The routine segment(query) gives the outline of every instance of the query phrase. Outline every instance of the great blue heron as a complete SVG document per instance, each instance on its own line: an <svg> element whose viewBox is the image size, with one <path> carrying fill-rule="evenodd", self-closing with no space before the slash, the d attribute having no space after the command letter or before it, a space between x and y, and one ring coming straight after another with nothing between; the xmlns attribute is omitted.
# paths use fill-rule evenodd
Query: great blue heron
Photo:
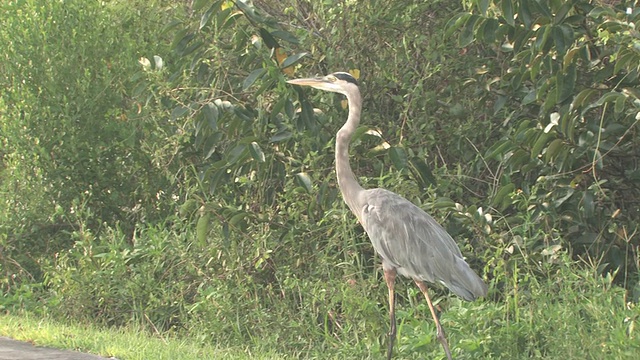
<svg viewBox="0 0 640 360"><path fill-rule="evenodd" d="M381 257L385 280L388 287L390 316L390 326L387 359L391 359L396 333L394 290L396 273L413 279L426 299L437 328L437 338L441 343L448 359L452 359L446 339L430 298L424 281L442 283L454 293L469 302L487 293L487 286L465 261L458 247L450 235L429 215L417 206L399 195L384 189L363 189L358 183L349 163L348 149L351 138L359 123L362 106L361 96L356 79L350 73L338 72L322 77L291 80L287 82L296 85L307 86L326 91L341 93L347 97L349 111L347 120L337 133L335 155L337 180L344 200L368 235L376 251Z"/></svg>

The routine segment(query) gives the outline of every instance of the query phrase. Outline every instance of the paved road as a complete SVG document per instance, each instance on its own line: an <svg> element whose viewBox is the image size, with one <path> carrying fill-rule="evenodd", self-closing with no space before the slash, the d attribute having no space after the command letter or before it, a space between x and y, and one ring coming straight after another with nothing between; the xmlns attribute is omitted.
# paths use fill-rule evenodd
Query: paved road
<svg viewBox="0 0 640 360"><path fill-rule="evenodd" d="M27 342L23 342L0 336L0 360L105 360L105 358L94 355L86 354L78 352L61 350L43 347L37 347Z"/></svg>

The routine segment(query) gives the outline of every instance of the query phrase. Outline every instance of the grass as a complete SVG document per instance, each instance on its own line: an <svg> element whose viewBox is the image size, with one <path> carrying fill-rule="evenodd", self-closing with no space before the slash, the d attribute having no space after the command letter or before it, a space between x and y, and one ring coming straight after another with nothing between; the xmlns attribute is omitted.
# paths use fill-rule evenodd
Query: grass
<svg viewBox="0 0 640 360"><path fill-rule="evenodd" d="M201 344L185 339L160 337L151 335L142 331L130 328L124 329L113 329L99 328L89 325L65 323L49 319L37 318L27 312L19 314L4 314L0 316L0 335L42 346L79 351L103 356L129 360L146 359L173 359L195 360L208 359L256 359L264 360L285 358L279 355L265 351L254 353L246 349L228 348L224 350L213 345Z"/></svg>
<svg viewBox="0 0 640 360"><path fill-rule="evenodd" d="M600 277L593 269L564 259L564 263L551 267L546 277L540 279L525 271L515 269L511 279L492 284L489 299L468 303L450 295L436 298L443 310L441 317L455 359L546 359L550 358L577 359L640 359L640 334L636 326L640 320L640 307L628 300L624 289L614 285L611 276ZM366 321L364 328L353 327L339 336L325 339L311 336L305 350L294 346L296 337L310 335L311 330L304 330L304 323L292 328L290 323L296 319L288 319L270 329L271 335L246 340L245 345L215 345L215 339L225 335L209 328L208 343L194 341L207 331L194 326L189 335L152 334L135 328L111 329L39 318L27 312L18 312L0 316L0 334L39 345L78 350L124 360L139 359L269 359L302 358L307 359L382 358L386 344L385 327L357 316L350 321ZM394 359L444 359L444 354L435 337L435 329L427 308L416 289L406 287L406 301L398 304L398 337ZM270 306L288 307L284 301ZM338 293L334 295L338 300L346 294ZM316 325L308 322L307 327L312 329Z"/></svg>

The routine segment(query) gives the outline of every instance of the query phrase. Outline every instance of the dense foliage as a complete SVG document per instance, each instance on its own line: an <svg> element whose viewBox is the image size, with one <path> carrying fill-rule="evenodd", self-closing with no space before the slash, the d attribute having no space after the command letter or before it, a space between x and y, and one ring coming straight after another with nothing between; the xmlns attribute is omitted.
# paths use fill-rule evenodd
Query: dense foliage
<svg viewBox="0 0 640 360"><path fill-rule="evenodd" d="M483 57L489 60L474 79L484 88L479 95L490 106L503 127L500 137L484 153L484 158L497 175L495 180L498 185L492 204L498 211L525 210L517 204L522 196L532 200L527 209L547 235L533 241L549 245L567 247L576 254L602 258L609 271L619 271L619 281L635 289L637 301L639 289L636 276L639 241L635 235L639 226L638 202L640 191L637 165L639 158L637 133L640 120L640 92L639 88L640 54L640 38L635 28L640 17L640 9L586 1L469 1L470 10L451 20L450 30L461 28L458 41L461 46L468 46L474 39L484 44Z"/></svg>
<svg viewBox="0 0 640 360"><path fill-rule="evenodd" d="M3 18L0 33L3 45L1 81L3 87L1 132L2 150L2 197L1 226L4 254L10 254L4 269L6 277L2 285L5 290L21 283L23 276L42 281L42 265L49 259L72 246L75 238L91 233L98 234L106 227L119 227L130 236L135 224L150 220L154 222L165 217L171 204L162 198L162 192L170 186L170 172L154 163L152 149L140 149L145 146L160 147L165 138L152 119L144 122L130 119L135 110L130 94L135 84L130 77L138 69L131 55L153 48L143 34L154 24L142 23L136 11L127 12L123 4L100 5L94 2L70 1L62 3L30 1L2 3L3 13L12 14Z"/></svg>
<svg viewBox="0 0 640 360"><path fill-rule="evenodd" d="M578 357L594 350L614 357L638 354L639 348L626 342L636 337L638 282L638 148L640 39L636 30L640 11L586 1L411 1L323 2L221 0L122 2L28 0L3 2L0 24L0 84L5 90L0 97L0 262L2 294L0 308L114 326L140 325L155 333L187 335L200 341L254 348L270 347L294 357L376 357L385 350L386 292L371 245L340 198L333 170L333 135L347 114L341 96L291 88L285 79L347 70L359 77L364 98L363 122L352 143L352 165L364 187L384 187L406 196L445 223L475 270L491 284L488 302L465 303L434 286L454 352L461 357L543 357L564 352ZM410 283L399 285L399 357L413 358L421 353L441 356L425 304ZM598 306L611 310L611 316L602 316Z"/></svg>

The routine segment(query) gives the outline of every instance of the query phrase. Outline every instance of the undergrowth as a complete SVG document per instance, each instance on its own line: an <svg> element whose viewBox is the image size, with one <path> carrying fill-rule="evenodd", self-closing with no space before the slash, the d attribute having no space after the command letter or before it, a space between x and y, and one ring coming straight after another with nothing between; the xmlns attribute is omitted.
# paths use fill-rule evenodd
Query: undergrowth
<svg viewBox="0 0 640 360"><path fill-rule="evenodd" d="M347 358L378 358L386 349L387 317L386 290L377 266L359 266L353 257L344 257L351 252L362 252L357 247L335 252L345 237L366 240L360 235L346 232L329 240L329 245L319 251L333 254L333 260L311 272L296 274L288 267L276 266L270 282L261 281L259 272L249 276L240 269L226 269L219 263L216 250L201 248L194 244L189 230L172 231L153 228L142 230L136 246L132 249L122 243L122 235L115 230L99 241L90 237L78 242L68 254L59 257L47 271L46 291L25 288L20 292L3 298L4 313L19 315L36 311L37 316L59 320L68 319L105 326L116 324L137 327L140 323L151 335L184 338L203 345L211 344L221 348L246 348L248 354L271 348L283 356L308 359ZM465 302L436 287L433 291L454 356L459 359L491 358L512 359L549 358L561 354L568 359L601 358L634 358L640 354L636 325L640 318L640 308L628 300L626 290L612 284L613 276L599 276L597 266L573 262L564 253L554 260L540 265L545 277L532 273L524 263L510 262L495 270L506 274L501 282L493 281L488 298L471 303ZM443 354L435 336L435 328L421 295L409 280L398 283L398 339L396 351L399 359L442 358ZM109 244L103 247L88 247L93 243ZM308 258L304 262L315 265L318 261ZM275 267L279 254L272 254Z"/></svg>

